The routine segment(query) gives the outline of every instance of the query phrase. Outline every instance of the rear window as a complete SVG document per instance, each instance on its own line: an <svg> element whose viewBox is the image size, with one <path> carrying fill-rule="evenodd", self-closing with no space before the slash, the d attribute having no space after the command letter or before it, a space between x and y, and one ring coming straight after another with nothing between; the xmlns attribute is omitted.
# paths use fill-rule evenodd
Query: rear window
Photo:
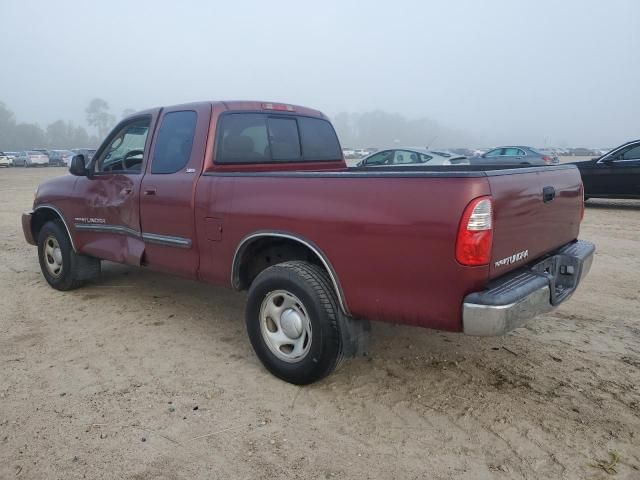
<svg viewBox="0 0 640 480"><path fill-rule="evenodd" d="M328 121L321 119L306 117L300 117L298 120L300 130L301 140L305 160L315 161L334 160L338 160L342 158L340 147L336 134L332 126Z"/></svg>
<svg viewBox="0 0 640 480"><path fill-rule="evenodd" d="M224 164L235 163L253 163L319 161L338 160L342 159L342 153L334 129L328 121L315 118L289 115L283 116L255 113L234 113L221 116L217 140L216 163Z"/></svg>

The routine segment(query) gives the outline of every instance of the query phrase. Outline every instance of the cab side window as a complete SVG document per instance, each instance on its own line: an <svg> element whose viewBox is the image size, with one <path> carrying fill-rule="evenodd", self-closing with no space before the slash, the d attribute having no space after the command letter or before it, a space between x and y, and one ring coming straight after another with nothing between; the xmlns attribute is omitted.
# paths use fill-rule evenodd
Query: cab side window
<svg viewBox="0 0 640 480"><path fill-rule="evenodd" d="M163 118L157 138L151 168L151 174L169 174L177 172L186 166L191 156L197 120L197 115L195 111L168 112Z"/></svg>
<svg viewBox="0 0 640 480"><path fill-rule="evenodd" d="M490 151L485 154L486 157L496 157L501 155L503 149L499 148Z"/></svg>
<svg viewBox="0 0 640 480"><path fill-rule="evenodd" d="M118 172L137 173L141 172L146 141L148 135L151 117L143 117L128 122L110 136L107 146L101 152L95 164L95 172L100 173L109 173Z"/></svg>

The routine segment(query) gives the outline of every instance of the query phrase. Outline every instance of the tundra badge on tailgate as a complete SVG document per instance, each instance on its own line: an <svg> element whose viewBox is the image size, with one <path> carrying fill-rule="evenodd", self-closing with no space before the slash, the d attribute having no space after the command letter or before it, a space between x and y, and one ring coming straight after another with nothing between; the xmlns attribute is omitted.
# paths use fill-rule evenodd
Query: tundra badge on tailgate
<svg viewBox="0 0 640 480"><path fill-rule="evenodd" d="M528 257L528 249L523 251L519 252L495 262L495 267L498 267L515 263Z"/></svg>

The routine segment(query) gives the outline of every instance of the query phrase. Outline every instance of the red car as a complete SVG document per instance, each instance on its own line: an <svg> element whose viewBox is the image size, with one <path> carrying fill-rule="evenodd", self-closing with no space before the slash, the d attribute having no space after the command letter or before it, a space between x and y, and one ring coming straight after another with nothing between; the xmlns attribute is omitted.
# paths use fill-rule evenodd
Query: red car
<svg viewBox="0 0 640 480"><path fill-rule="evenodd" d="M40 184L32 209L21 217L26 241L38 247L38 257L45 280L54 288L67 291L98 275L102 259L170 273L248 291L246 321L250 341L263 364L279 378L302 385L327 376L343 358L353 356L365 349L369 319L482 335L501 335L568 299L591 266L594 245L577 239L583 212L583 194L579 171L573 166L516 168L453 166L414 168L346 168L334 129L323 113L305 107L261 102L206 102L147 110L124 119L109 135L86 167L82 154L73 158L69 174Z"/></svg>

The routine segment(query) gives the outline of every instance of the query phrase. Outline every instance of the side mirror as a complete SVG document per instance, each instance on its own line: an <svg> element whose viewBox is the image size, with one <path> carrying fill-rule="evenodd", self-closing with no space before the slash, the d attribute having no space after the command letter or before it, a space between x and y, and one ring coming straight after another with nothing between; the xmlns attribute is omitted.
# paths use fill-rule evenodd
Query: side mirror
<svg viewBox="0 0 640 480"><path fill-rule="evenodd" d="M88 173L85 164L85 156L81 154L72 157L71 163L69 168L69 172L73 175L78 176L87 176Z"/></svg>

